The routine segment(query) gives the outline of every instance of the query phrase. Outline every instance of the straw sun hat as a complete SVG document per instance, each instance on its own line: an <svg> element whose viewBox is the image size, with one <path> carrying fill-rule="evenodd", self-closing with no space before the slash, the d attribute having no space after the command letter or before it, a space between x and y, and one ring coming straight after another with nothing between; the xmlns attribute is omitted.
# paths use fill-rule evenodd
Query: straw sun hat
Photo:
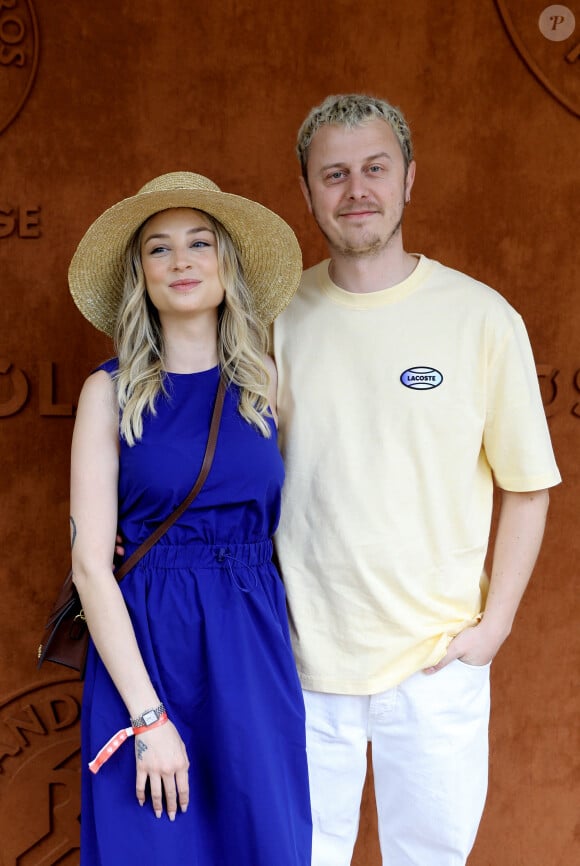
<svg viewBox="0 0 580 866"><path fill-rule="evenodd" d="M157 177L142 187L136 195L125 199L106 210L88 229L74 254L69 270L69 285L72 296L81 313L98 329L113 337L117 314L122 295L127 245L137 229L152 215L169 208L188 207L204 211L218 220L231 236L242 261L245 279L253 295L257 315L268 325L286 307L297 288L301 276L302 262L300 249L293 231L282 218L254 201L235 195L222 192L217 185L204 176L187 172L176 172Z"/></svg>

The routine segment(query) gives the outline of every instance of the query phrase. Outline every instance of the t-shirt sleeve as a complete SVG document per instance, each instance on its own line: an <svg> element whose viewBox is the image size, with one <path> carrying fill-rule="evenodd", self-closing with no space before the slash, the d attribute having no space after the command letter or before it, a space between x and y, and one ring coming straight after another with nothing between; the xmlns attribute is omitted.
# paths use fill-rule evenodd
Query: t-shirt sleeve
<svg viewBox="0 0 580 866"><path fill-rule="evenodd" d="M558 484L561 479L555 460L545 413L542 403L537 374L532 351L524 323L518 314L510 310L505 320L489 335L487 391L487 409L483 445L497 485L507 491L524 492L547 488Z"/></svg>

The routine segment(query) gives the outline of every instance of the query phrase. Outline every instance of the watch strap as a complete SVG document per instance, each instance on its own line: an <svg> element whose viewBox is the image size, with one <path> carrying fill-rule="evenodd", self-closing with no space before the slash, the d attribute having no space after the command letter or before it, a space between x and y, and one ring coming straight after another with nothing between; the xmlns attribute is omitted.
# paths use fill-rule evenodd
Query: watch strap
<svg viewBox="0 0 580 866"><path fill-rule="evenodd" d="M130 718L132 728L139 728L148 727L157 722L162 715L166 713L165 707L162 703L157 706L146 710L138 717Z"/></svg>

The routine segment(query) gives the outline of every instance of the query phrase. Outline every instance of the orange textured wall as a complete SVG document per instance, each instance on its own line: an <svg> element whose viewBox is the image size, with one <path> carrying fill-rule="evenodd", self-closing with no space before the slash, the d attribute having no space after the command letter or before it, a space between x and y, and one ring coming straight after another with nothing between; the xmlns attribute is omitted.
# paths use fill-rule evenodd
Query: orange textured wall
<svg viewBox="0 0 580 866"><path fill-rule="evenodd" d="M424 252L497 287L523 313L534 345L545 402L565 484L554 491L545 545L513 634L493 665L491 782L488 806L469 866L573 866L580 861L580 773L578 732L580 648L577 593L580 408L580 310L577 243L580 134L580 4L571 2L579 27L561 42L544 38L537 21L547 3L443 0L332 0L267 3L262 0L227 0L199 5L183 0L144 3L139 0L0 0L0 418L2 517L0 672L0 859L2 866L78 863L78 684L63 669L34 670L37 634L68 559L68 464L73 408L83 378L111 349L78 314L67 294L67 264L84 229L109 204L132 193L151 177L169 170L190 169L208 175L227 190L253 197L281 213L297 230L308 266L324 255L324 246L301 201L293 149L296 130L308 109L330 92L361 90L384 96L405 108L414 133L419 171L405 230L408 249ZM367 786L355 866L379 865L371 791Z"/></svg>

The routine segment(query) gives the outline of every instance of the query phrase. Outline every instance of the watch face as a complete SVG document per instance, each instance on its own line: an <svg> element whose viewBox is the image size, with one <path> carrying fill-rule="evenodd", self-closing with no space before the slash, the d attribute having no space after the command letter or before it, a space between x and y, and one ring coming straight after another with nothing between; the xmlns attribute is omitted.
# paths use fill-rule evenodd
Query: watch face
<svg viewBox="0 0 580 866"><path fill-rule="evenodd" d="M155 710L150 710L143 714L143 721L146 726L150 725L157 721L159 717Z"/></svg>

